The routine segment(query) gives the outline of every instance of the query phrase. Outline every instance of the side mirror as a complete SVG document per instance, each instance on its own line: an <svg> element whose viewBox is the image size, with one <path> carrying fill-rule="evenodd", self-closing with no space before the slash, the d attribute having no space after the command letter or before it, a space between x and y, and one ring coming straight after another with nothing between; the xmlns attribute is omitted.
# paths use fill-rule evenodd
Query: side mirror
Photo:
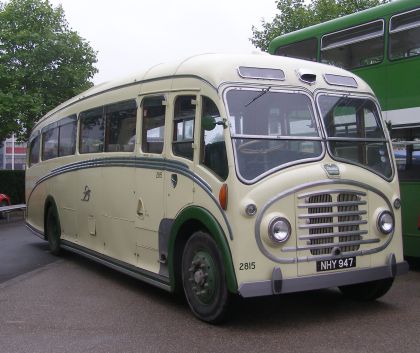
<svg viewBox="0 0 420 353"><path fill-rule="evenodd" d="M212 131L216 126L216 120L213 116L207 115L208 116L203 116L201 121L202 129L206 131Z"/></svg>
<svg viewBox="0 0 420 353"><path fill-rule="evenodd" d="M391 134L392 130L392 122L390 121L385 121L386 125L387 128L390 134Z"/></svg>

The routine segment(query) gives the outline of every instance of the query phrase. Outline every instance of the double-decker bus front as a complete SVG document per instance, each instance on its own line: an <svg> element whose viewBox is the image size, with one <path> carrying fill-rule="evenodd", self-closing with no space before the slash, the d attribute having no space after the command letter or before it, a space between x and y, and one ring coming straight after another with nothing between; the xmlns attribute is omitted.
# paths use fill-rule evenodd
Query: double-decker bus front
<svg viewBox="0 0 420 353"><path fill-rule="evenodd" d="M388 135L384 128L377 102L371 92L356 89L358 84L355 77L310 73L299 75L302 83L299 87L270 84L250 86L231 86L224 89L224 100L226 104L234 156L236 177L239 182L229 184L229 204L239 208L239 217L231 216L234 239L232 250L240 294L245 297L268 295L338 286L344 294L353 298L368 300L376 299L388 291L396 274L408 271L402 255L399 188ZM336 83L347 87L345 91L335 88ZM261 78L270 75L261 71Z"/></svg>

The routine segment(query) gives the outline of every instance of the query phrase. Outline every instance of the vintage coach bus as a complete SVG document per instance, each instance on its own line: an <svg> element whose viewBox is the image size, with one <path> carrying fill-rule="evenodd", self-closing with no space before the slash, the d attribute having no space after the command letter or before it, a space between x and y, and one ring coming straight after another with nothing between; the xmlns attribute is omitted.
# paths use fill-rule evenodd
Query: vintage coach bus
<svg viewBox="0 0 420 353"><path fill-rule="evenodd" d="M381 117L377 100L366 83L353 74L335 67L294 59L264 55L227 55L209 54L189 58L176 64L158 65L130 79L99 85L64 103L49 113L36 124L30 136L26 176L27 226L49 243L52 252L56 254L62 249L70 250L169 291L183 290L191 309L198 318L214 323L224 319L231 297L236 294L246 297L271 295L338 286L344 294L355 299L372 300L386 294L395 276L408 270L402 256L400 200L397 174L389 137Z"/></svg>

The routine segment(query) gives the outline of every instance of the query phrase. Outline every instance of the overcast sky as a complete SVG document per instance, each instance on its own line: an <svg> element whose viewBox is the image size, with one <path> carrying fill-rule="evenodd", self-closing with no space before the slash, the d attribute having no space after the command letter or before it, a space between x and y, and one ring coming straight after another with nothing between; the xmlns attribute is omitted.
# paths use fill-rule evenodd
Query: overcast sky
<svg viewBox="0 0 420 353"><path fill-rule="evenodd" d="M49 0L54 7L61 4L71 28L90 43L93 49L97 51L99 73L93 79L95 84L121 77L141 70L155 64L184 58L190 55L213 52L224 53L249 53L256 50L249 40L252 35L252 25L261 27L261 18L271 22L276 10L275 0L124 0L113 1L103 0Z"/></svg>
<svg viewBox="0 0 420 353"><path fill-rule="evenodd" d="M252 36L252 26L261 27L261 18L271 21L276 11L275 0L120 0L116 1L100 0L49 0L53 6L62 5L71 28L89 42L97 54L98 61L96 65L99 70L93 80L95 84L129 75L158 63L181 59L194 54L214 52L225 53L249 53L257 50L248 39Z"/></svg>

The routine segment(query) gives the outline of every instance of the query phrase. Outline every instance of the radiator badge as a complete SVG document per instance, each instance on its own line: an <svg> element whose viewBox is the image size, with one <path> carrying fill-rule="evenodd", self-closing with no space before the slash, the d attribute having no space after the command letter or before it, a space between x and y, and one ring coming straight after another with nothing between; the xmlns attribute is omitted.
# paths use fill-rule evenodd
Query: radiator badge
<svg viewBox="0 0 420 353"><path fill-rule="evenodd" d="M324 164L324 170L325 170L328 177L331 178L339 178L340 176L340 172L339 167L335 164Z"/></svg>

